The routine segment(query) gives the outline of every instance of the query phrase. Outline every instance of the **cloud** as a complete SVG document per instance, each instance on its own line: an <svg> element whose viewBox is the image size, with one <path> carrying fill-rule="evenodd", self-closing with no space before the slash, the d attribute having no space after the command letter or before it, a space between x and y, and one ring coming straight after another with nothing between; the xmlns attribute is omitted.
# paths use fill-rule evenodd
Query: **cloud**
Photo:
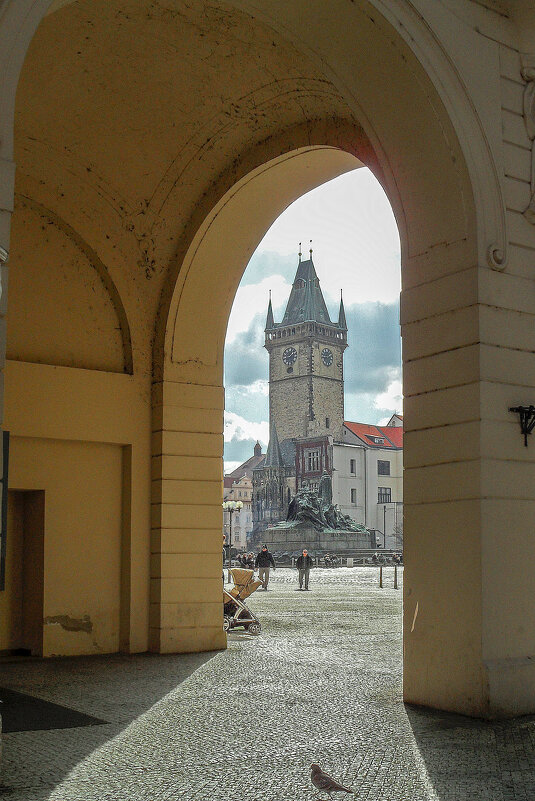
<svg viewBox="0 0 535 801"><path fill-rule="evenodd" d="M240 288L252 285L258 285L266 281L271 281L273 276L277 275L281 276L288 285L292 284L297 267L297 257L296 252L285 254L275 251L257 249L251 258L241 281Z"/></svg>
<svg viewBox="0 0 535 801"><path fill-rule="evenodd" d="M265 314L258 313L254 315L247 329L237 334L225 347L225 386L244 385L250 385L260 379L266 379L267 375L268 354L264 347Z"/></svg>
<svg viewBox="0 0 535 801"><path fill-rule="evenodd" d="M227 473L234 468L230 466L230 462L238 462L237 466L253 456L254 446L259 441L265 453L269 435L269 426L267 420L253 422L234 412L226 411L224 426L224 449L225 471Z"/></svg>
<svg viewBox="0 0 535 801"><path fill-rule="evenodd" d="M401 381L399 380L393 380L389 385L386 391L375 398L374 403L378 410L389 410L393 409L401 413L402 409L402 403L403 399Z"/></svg>
<svg viewBox="0 0 535 801"><path fill-rule="evenodd" d="M247 420L253 423L261 423L268 420L269 416L268 391L268 381L256 381L250 386L231 386L226 389L226 407L227 411L238 414Z"/></svg>
<svg viewBox="0 0 535 801"><path fill-rule="evenodd" d="M345 386L346 394L359 393L371 393L375 395L385 392L393 380L400 378L401 351L399 321L399 303L386 304L377 302L369 303L353 304L346 309L349 345L344 356Z"/></svg>
<svg viewBox="0 0 535 801"><path fill-rule="evenodd" d="M313 258L324 293L335 298L340 287L344 287L344 295L349 303L379 300L388 303L395 301L400 292L400 246L399 235L393 213L386 194L369 169L360 168L340 176L305 194L289 206L270 228L259 245L252 258L251 282L258 281L270 264L276 265L275 271L287 276L290 283L296 271L299 239L303 241L303 257L308 258L309 238L313 237ZM247 269L243 279L249 281ZM289 266L293 263L293 269L288 273Z"/></svg>
<svg viewBox="0 0 535 801"><path fill-rule="evenodd" d="M224 436L225 442L236 442L244 440L256 442L258 440L262 444L267 445L269 434L269 426L267 421L256 422L252 422L234 412L226 411L224 418Z"/></svg>
<svg viewBox="0 0 535 801"><path fill-rule="evenodd" d="M257 315L263 332L265 324L269 300L269 295L271 290L273 308L276 321L281 317L290 292L291 286L283 275L277 273L265 278L259 283L246 283L238 288L228 322L226 338L226 348L232 343L240 333L249 331Z"/></svg>

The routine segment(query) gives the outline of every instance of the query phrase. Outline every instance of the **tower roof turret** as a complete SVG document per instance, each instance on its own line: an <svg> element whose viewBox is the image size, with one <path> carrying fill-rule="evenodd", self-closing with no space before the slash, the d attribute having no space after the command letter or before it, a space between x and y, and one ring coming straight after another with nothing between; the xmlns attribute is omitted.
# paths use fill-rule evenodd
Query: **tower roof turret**
<svg viewBox="0 0 535 801"><path fill-rule="evenodd" d="M271 292L270 295L266 321L265 330L272 329L275 327L274 319L273 314L271 298Z"/></svg>
<svg viewBox="0 0 535 801"><path fill-rule="evenodd" d="M281 325L286 325L309 321L314 321L332 325L319 283L312 258L304 261L300 261L297 270L284 316Z"/></svg>

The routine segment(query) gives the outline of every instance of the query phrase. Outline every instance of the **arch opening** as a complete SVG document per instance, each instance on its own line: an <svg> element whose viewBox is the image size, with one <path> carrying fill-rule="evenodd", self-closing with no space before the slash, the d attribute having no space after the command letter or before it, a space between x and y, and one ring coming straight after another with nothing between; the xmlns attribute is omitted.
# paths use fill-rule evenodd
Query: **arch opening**
<svg viewBox="0 0 535 801"><path fill-rule="evenodd" d="M21 438L66 439L117 446L108 469L114 473L115 572L126 617L119 623L121 643L132 650L209 650L223 645L219 599L221 460L223 407L222 360L226 322L241 272L267 224L287 202L318 181L345 170L359 157L380 179L395 211L402 240L402 305L407 429L406 536L411 562L406 591L406 699L485 715L491 712L484 652L492 660L499 651L485 618L481 550L481 459L462 450L464 426L470 424L476 453L481 433L479 293L482 279L488 280L489 221L480 186L494 178L454 71L439 46L425 39L424 23L408 15L413 44L379 1L358 0L334 15L313 16L305 32L298 25L299 14L311 14L304 4L213 3L207 16L201 2L147 10L148 0L129 0L127 15L122 0L93 2L60 4L41 24L30 49L19 88L16 141L19 194L64 219L105 265L120 298L130 333L133 376L54 363L48 379L38 362L10 363L6 369L6 425ZM455 571L428 578L428 567L459 548L458 533L471 521ZM209 588L197 614L186 600L207 577ZM16 405L19 396L39 399L37 416ZM137 37L165 42L165 49L130 46ZM62 104L71 110L62 130L56 123ZM464 129L452 111L452 97L462 106ZM433 70L419 56L422 41L432 57ZM18 472L19 490L42 491L43 486L29 486ZM506 652L515 659L517 641L511 636ZM214 63L198 56L212 47ZM437 460L438 441L448 456ZM124 319L117 340L124 346ZM462 589L452 596L451 582Z"/></svg>

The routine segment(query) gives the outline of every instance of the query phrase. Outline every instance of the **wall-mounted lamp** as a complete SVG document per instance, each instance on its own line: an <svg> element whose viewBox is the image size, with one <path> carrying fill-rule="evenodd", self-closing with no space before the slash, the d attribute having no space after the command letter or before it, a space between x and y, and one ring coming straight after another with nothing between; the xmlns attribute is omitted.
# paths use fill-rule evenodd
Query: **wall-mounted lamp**
<svg viewBox="0 0 535 801"><path fill-rule="evenodd" d="M524 443L527 448L527 437L531 433L535 426L535 406L532 405L528 406L524 406L510 407L508 411L519 414L519 416L521 431L524 436Z"/></svg>

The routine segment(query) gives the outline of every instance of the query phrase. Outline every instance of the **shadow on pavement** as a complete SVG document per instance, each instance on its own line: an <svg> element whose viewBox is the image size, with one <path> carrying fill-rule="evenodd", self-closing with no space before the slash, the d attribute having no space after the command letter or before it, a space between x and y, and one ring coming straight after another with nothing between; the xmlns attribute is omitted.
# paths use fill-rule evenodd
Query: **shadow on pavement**
<svg viewBox="0 0 535 801"><path fill-rule="evenodd" d="M92 752L116 736L132 722L174 690L198 669L216 656L217 652L196 654L174 655L114 655L52 659L34 659L0 663L0 685L12 691L64 707L73 712L73 720L77 714L94 716L96 725L85 725L84 730L77 726L69 728L66 738L62 739L59 752L56 745L56 758L50 759L49 737L56 738L64 737L66 730L50 727L48 731L26 731L2 734L2 771L0 783L0 797L18 796L33 801L44 801L72 770L80 762Z"/></svg>
<svg viewBox="0 0 535 801"><path fill-rule="evenodd" d="M439 801L449 801L453 798L468 798L480 801L505 801L535 798L535 715L507 721L487 721L405 704L407 716L412 729L421 766L426 772L429 783Z"/></svg>

